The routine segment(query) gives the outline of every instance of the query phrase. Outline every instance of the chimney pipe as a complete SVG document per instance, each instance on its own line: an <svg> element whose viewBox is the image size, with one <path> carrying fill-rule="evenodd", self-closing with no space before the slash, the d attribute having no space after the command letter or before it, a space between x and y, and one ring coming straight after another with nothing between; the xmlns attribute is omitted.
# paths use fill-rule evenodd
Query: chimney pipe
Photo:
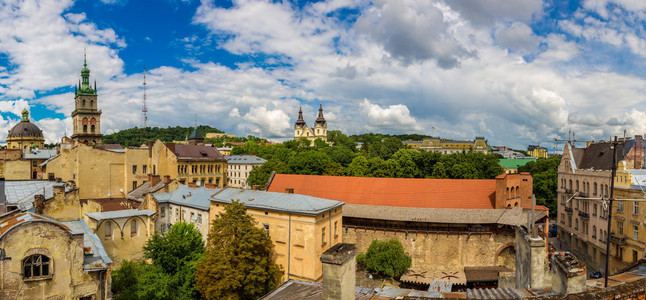
<svg viewBox="0 0 646 300"><path fill-rule="evenodd" d="M355 300L356 272L356 248L354 244L339 243L325 251L322 255L320 259L322 263L323 283L323 299L328 300Z"/></svg>
<svg viewBox="0 0 646 300"><path fill-rule="evenodd" d="M285 193L290 194L294 194L294 188L285 188Z"/></svg>

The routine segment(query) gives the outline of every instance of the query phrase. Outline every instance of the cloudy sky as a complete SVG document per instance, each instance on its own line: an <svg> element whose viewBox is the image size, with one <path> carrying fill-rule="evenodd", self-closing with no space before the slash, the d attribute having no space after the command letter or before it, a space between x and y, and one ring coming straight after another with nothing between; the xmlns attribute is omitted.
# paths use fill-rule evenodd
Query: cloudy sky
<svg viewBox="0 0 646 300"><path fill-rule="evenodd" d="M66 132L70 135L74 85L79 78L85 48L92 79L97 81L103 134L141 125L143 69L145 65L150 126L192 126L196 113L198 121L237 135L252 134L274 139L290 138L300 104L307 122L312 126L320 102L324 107L329 129L339 129L348 134L371 132L398 134L417 133L460 139L484 136L493 144L521 148L538 143L553 148L553 138L567 138L570 129L581 139L608 139L610 135L646 134L646 0L543 1L539 0L380 0L278 1L114 0L1 0L0 11L0 140L6 139L7 130L19 121L20 110L28 107L35 123L44 130L48 143L58 141Z"/></svg>

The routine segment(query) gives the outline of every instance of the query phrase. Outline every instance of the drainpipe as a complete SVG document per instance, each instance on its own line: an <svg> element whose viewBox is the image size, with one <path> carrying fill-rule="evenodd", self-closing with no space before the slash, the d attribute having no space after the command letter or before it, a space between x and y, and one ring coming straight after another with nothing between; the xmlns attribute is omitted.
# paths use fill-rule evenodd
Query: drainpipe
<svg viewBox="0 0 646 300"><path fill-rule="evenodd" d="M291 249L291 212L289 213L288 230L288 253L287 272L287 280L289 280L290 270L290 265L291 257L290 259Z"/></svg>
<svg viewBox="0 0 646 300"><path fill-rule="evenodd" d="M329 247L332 247L331 240L332 242L332 228L331 217L332 211L330 211L328 212L329 218Z"/></svg>

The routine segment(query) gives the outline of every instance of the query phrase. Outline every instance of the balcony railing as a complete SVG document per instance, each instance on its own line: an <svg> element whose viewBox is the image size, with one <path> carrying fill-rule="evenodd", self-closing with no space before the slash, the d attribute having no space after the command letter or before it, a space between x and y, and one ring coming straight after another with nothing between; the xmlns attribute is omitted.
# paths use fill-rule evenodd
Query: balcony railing
<svg viewBox="0 0 646 300"><path fill-rule="evenodd" d="M563 209L567 212L570 213L574 212L573 211L572 207L567 206Z"/></svg>
<svg viewBox="0 0 646 300"><path fill-rule="evenodd" d="M584 211L579 211L578 214L580 217L589 219L590 217L589 213L583 212Z"/></svg>
<svg viewBox="0 0 646 300"><path fill-rule="evenodd" d="M619 245L619 246L626 245L626 238L624 237L620 237L616 235L613 233L611 233L610 238L611 243L613 243Z"/></svg>

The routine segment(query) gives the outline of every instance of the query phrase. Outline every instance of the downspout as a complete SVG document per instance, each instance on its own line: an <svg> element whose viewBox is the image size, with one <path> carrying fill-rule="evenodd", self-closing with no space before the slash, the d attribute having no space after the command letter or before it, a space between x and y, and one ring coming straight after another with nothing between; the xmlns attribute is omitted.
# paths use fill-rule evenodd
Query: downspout
<svg viewBox="0 0 646 300"><path fill-rule="evenodd" d="M104 298L103 276L104 271L100 271L99 274L99 293L100 291L99 298L101 300L105 299Z"/></svg>
<svg viewBox="0 0 646 300"><path fill-rule="evenodd" d="M332 228L331 217L332 212L331 209L328 213L329 217L329 226L330 230L329 235L329 247L332 247L331 240L332 242L332 230L333 232Z"/></svg>
<svg viewBox="0 0 646 300"><path fill-rule="evenodd" d="M291 258L290 260L291 248L291 212L289 213L288 230L288 253L287 272L287 280L289 280L290 270L290 264Z"/></svg>

